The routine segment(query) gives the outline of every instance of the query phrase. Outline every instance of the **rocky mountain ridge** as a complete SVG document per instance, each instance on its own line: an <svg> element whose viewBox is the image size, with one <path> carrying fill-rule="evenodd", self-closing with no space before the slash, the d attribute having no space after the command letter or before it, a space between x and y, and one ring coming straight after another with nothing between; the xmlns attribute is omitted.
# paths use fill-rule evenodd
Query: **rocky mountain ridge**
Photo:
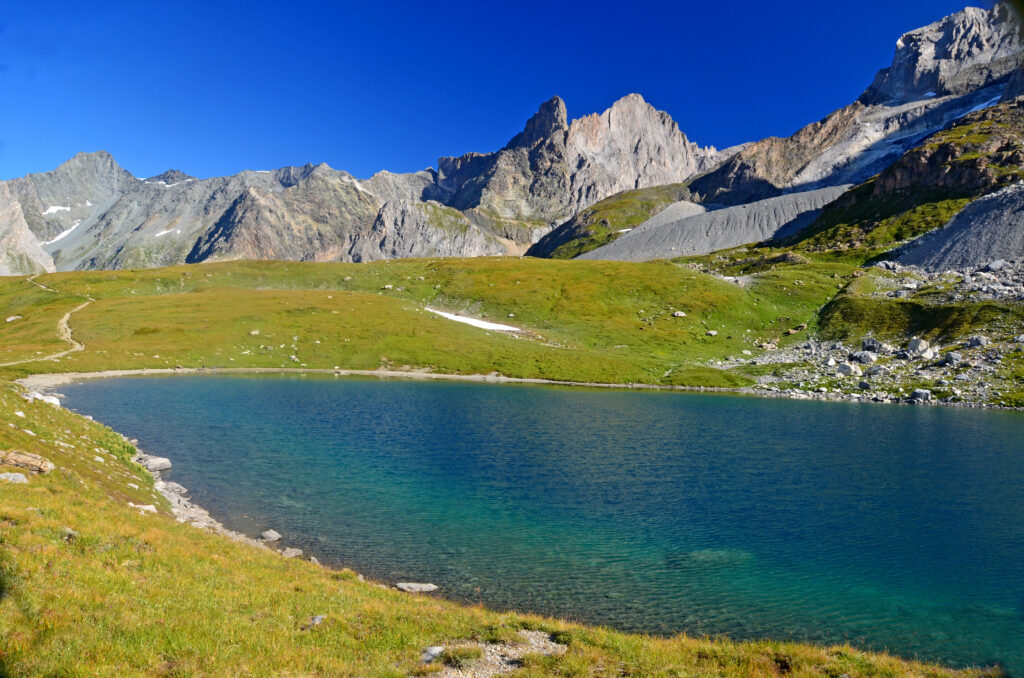
<svg viewBox="0 0 1024 678"><path fill-rule="evenodd" d="M477 256L530 253L542 256L573 256L610 242L668 206L673 224L687 219L695 202L710 212L745 204L751 208L721 216L702 215L687 225L729 229L730 236L708 231L688 243L707 246L774 229L780 211L773 197L862 182L889 167L931 135L1024 89L1021 30L1004 4L988 10L971 7L900 37L890 66L881 70L858 100L785 138L769 138L721 151L692 143L668 114L657 110L635 93L618 100L608 110L569 121L564 102L556 96L544 103L519 133L498 151L439 158L438 167L405 174L381 172L363 181L326 165L290 167L201 180L174 169L144 180L130 175L108 153L79 154L53 171L10 180L0 198L0 242L4 243L2 270L19 273L38 270L143 267L235 258L347 261L424 256ZM876 187L905 175L884 172ZM649 235L644 256L657 256ZM986 176L1001 170L977 167ZM629 229L614 222L626 218ZM1016 155L1005 161L1018 166Z"/></svg>
<svg viewBox="0 0 1024 678"><path fill-rule="evenodd" d="M1011 79L1024 63L1020 26L1009 8L998 2L992 10L970 7L904 35L897 42L892 64L879 72L867 90L856 101L785 138L772 137L756 142L742 150L716 170L692 182L691 190L705 201L739 204L793 190L803 190L844 183L859 183L881 170L921 140L964 115L999 102Z"/></svg>
<svg viewBox="0 0 1024 678"><path fill-rule="evenodd" d="M689 141L669 115L653 108L637 94L616 101L609 110L568 123L564 102L557 97L545 102L517 136L497 152L440 158L437 168L402 175L383 171L364 181L322 164L240 174L201 180L174 169L146 180L130 175L107 152L80 153L54 170L5 182L6 197L0 195L0 235L7 244L5 266L10 272L163 266L177 263L245 258L329 261L358 261L411 256L470 256L518 254L545 233L581 209L622 189L681 181L711 167L721 155L712 148L702 148Z"/></svg>

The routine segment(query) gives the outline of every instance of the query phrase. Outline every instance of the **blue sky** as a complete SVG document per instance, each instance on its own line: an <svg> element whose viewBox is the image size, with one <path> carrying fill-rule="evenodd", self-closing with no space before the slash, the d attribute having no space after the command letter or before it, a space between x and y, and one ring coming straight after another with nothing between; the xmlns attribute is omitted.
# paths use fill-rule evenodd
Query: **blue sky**
<svg viewBox="0 0 1024 678"><path fill-rule="evenodd" d="M516 134L541 102L556 94L564 98L571 118L604 109L626 93L639 92L656 107L668 111L694 142L722 147L771 135L786 135L855 99L890 60L899 35L971 4L990 7L992 3L945 0L866 0L856 3L791 0L784 2L527 2L213 2L68 2L0 0L0 180L51 169L78 151L109 150L127 170L145 177L173 168L202 177L321 161L364 178L380 169L411 171L435 165L437 156L495 150Z"/></svg>

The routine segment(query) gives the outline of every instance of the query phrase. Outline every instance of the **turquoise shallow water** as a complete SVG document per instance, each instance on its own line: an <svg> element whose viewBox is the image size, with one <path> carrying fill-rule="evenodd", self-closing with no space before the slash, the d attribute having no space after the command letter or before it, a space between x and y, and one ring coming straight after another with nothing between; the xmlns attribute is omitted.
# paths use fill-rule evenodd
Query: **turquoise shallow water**
<svg viewBox="0 0 1024 678"><path fill-rule="evenodd" d="M67 404L139 440L143 450L172 457L174 468L166 477L189 487L192 498L232 528L254 534L271 526L307 553L386 581L432 581L451 597L572 618L633 631L783 638L822 643L841 642L959 666L1000 662L1016 675L1024 673L1024 417L1020 413L777 400L730 396L279 376L100 379L64 387Z"/></svg>

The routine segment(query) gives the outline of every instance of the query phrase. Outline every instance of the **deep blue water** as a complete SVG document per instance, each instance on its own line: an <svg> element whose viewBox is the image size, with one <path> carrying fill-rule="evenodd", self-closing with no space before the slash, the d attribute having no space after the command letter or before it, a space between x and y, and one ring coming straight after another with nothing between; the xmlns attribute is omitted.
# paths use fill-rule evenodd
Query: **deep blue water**
<svg viewBox="0 0 1024 678"><path fill-rule="evenodd" d="M144 451L171 457L175 468L165 476L190 488L192 498L229 526L253 535L271 526L321 562L344 565L385 581L431 581L451 597L567 617L633 631L783 638L822 643L842 642L955 665L1001 662L1014 674L1024 674L1024 415L1008 412L777 400L714 395L279 376L202 376L101 379L64 387L67 404L139 440Z"/></svg>

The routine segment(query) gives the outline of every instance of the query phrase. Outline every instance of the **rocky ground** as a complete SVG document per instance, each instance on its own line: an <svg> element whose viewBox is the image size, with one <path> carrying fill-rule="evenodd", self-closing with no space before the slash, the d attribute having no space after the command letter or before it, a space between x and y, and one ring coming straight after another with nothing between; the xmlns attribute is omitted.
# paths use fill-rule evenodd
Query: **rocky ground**
<svg viewBox="0 0 1024 678"><path fill-rule="evenodd" d="M893 261L880 262L877 267L894 274L886 279L888 283L875 294L892 298L905 298L921 293L927 293L929 301L937 303L954 303L968 301L1024 301L1024 260L1007 260L998 259L977 267L933 273L915 266L905 266Z"/></svg>

